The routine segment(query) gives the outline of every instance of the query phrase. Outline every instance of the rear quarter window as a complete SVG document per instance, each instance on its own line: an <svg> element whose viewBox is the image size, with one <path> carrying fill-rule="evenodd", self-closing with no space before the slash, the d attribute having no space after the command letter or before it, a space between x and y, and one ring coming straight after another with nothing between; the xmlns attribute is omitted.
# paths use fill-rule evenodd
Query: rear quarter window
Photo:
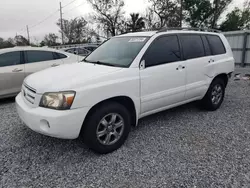
<svg viewBox="0 0 250 188"><path fill-rule="evenodd" d="M207 35L207 39L211 49L213 55L218 55L227 53L226 52L226 50L224 45L222 41L219 36L213 35Z"/></svg>

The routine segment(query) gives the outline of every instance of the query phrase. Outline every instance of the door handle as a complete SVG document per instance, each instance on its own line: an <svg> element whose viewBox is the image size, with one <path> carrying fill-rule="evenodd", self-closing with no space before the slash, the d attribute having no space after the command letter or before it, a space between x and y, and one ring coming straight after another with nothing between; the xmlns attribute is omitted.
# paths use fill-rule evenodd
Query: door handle
<svg viewBox="0 0 250 188"><path fill-rule="evenodd" d="M17 68L11 71L14 72L19 72L23 71L23 69L19 69Z"/></svg>
<svg viewBox="0 0 250 188"><path fill-rule="evenodd" d="M58 64L55 64L51 65L51 67L55 67L60 65Z"/></svg>
<svg viewBox="0 0 250 188"><path fill-rule="evenodd" d="M176 70L185 69L185 66L179 65L176 69Z"/></svg>
<svg viewBox="0 0 250 188"><path fill-rule="evenodd" d="M211 59L208 61L208 63L215 62L215 60Z"/></svg>

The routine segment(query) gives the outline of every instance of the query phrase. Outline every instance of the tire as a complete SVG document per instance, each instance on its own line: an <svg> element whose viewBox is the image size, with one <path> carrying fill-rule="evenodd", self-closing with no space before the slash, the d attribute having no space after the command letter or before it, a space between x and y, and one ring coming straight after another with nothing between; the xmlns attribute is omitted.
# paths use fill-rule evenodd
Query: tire
<svg viewBox="0 0 250 188"><path fill-rule="evenodd" d="M201 101L201 107L205 109L210 111L214 111L218 109L221 105L224 99L225 91L225 84L223 80L219 78L216 78L211 84L205 96ZM216 90L218 94L221 93L219 98L219 94L218 95L218 97L214 97L215 93ZM218 91L220 90L222 91L220 92ZM218 89L219 87L220 89Z"/></svg>
<svg viewBox="0 0 250 188"><path fill-rule="evenodd" d="M82 134L85 144L91 149L95 152L101 154L106 154L112 152L116 150L122 146L126 140L129 134L131 126L131 120L130 115L127 109L122 105L118 103L114 102L105 102L96 108L93 113L88 116L86 122L84 125L84 129ZM124 124L124 126L120 125ZM116 117L113 119L111 118Z"/></svg>

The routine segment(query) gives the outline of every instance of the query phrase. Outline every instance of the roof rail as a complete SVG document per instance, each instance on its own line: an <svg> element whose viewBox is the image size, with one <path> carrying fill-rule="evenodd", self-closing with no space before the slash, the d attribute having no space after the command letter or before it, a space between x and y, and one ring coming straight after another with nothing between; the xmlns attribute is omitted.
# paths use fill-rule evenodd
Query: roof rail
<svg viewBox="0 0 250 188"><path fill-rule="evenodd" d="M167 28L169 27L165 27L160 29L157 31L157 33L169 31L174 30L185 30L198 31L213 32L215 32L220 33L221 31L216 29L204 28L200 28L184 27L171 27Z"/></svg>

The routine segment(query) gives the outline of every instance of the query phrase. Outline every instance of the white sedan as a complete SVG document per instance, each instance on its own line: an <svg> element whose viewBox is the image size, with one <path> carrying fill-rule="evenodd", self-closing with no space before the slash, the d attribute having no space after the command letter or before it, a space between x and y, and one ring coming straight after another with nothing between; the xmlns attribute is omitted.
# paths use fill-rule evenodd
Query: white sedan
<svg viewBox="0 0 250 188"><path fill-rule="evenodd" d="M84 58L70 53L59 51L53 49L42 47L43 48L31 47L15 47L13 48L0 49L0 98L4 98L14 96L21 91L22 84L25 77L35 72L51 67L55 67L63 64L67 64L77 62Z"/></svg>

